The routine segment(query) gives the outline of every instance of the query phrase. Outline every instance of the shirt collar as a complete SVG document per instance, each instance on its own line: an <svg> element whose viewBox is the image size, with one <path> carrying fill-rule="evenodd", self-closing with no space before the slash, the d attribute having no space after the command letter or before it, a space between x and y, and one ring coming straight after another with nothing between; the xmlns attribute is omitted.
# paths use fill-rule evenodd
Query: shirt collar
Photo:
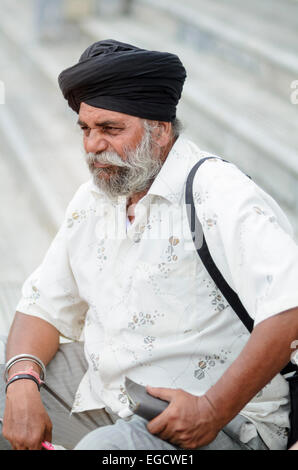
<svg viewBox="0 0 298 470"><path fill-rule="evenodd" d="M196 160L198 160L197 154L201 153L198 148L183 136L181 136L176 141L169 153L159 173L150 188L147 194L150 194L162 197L169 201L171 203L179 203L184 193L184 188L187 177Z"/></svg>
<svg viewBox="0 0 298 470"><path fill-rule="evenodd" d="M176 141L170 151L160 171L148 191L146 195L152 195L164 198L171 203L179 203L183 195L186 179L188 174L195 163L201 156L201 151L191 142L183 136L180 136ZM90 192L97 198L105 198L111 203L116 205L116 201L111 200L91 179L90 182Z"/></svg>

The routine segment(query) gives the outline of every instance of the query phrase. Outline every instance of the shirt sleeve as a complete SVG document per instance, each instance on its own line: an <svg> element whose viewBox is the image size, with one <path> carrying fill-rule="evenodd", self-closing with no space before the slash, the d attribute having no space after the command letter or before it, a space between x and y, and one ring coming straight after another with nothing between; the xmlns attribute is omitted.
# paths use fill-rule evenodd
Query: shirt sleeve
<svg viewBox="0 0 298 470"><path fill-rule="evenodd" d="M298 271L298 247L293 238L293 230L285 214L274 200L234 165L217 159L205 161L197 172L194 183L194 198L197 214L202 225L208 247L215 263L227 282L236 292L249 314L254 320L254 326L273 315L298 306L298 291L297 287Z"/></svg>
<svg viewBox="0 0 298 470"><path fill-rule="evenodd" d="M60 334L72 340L79 340L83 329L86 313L88 309L87 303L80 297L78 287L71 268L69 260L67 241L67 215L69 211L67 209L65 218L56 236L50 246L41 264L28 278L24 283L22 289L22 296L16 308L16 310L22 313L32 315L43 319L56 327Z"/></svg>

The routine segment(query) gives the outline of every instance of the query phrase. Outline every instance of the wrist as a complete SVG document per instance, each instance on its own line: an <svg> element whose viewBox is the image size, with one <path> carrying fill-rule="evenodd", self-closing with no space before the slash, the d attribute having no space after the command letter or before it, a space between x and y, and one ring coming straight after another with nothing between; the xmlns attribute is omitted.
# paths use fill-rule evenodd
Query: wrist
<svg viewBox="0 0 298 470"><path fill-rule="evenodd" d="M228 408L227 404L223 399L221 395L216 392L212 386L204 396L205 399L208 403L212 412L214 418L217 424L219 429L221 429L235 416L230 416L229 408Z"/></svg>
<svg viewBox="0 0 298 470"><path fill-rule="evenodd" d="M36 383L32 380L25 379L21 379L13 382L7 387L6 392L6 397L9 398L14 395L18 395L20 393L22 397L23 398L25 394L36 395L40 396L40 391L39 391Z"/></svg>
<svg viewBox="0 0 298 470"><path fill-rule="evenodd" d="M17 381L23 380L27 380L32 381L37 385L38 391L40 391L40 387L45 383L41 380L39 373L35 372L32 367L30 369L19 371L16 373L10 376L6 383L5 392L7 392L8 387L13 383Z"/></svg>
<svg viewBox="0 0 298 470"><path fill-rule="evenodd" d="M11 377L17 373L21 371L28 371L32 370L40 376L41 372L41 368L35 363L29 360L28 361L18 362L11 366L8 372L8 376L7 378L9 381Z"/></svg>

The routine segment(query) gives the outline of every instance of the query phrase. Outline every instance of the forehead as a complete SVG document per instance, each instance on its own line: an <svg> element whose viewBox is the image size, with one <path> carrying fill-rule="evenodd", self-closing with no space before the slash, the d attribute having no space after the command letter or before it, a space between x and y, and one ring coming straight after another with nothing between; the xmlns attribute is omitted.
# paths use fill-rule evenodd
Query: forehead
<svg viewBox="0 0 298 470"><path fill-rule="evenodd" d="M140 118L126 114L101 108L94 107L82 102L80 106L79 115L79 120L85 122L89 125L94 125L95 123L106 122L113 122L121 124L126 125L140 126L142 121Z"/></svg>

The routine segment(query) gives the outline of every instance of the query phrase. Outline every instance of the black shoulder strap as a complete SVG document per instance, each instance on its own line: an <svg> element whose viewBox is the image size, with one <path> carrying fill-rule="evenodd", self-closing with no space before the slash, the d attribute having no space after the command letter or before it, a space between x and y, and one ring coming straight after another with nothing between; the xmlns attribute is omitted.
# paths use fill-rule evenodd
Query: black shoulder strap
<svg viewBox="0 0 298 470"><path fill-rule="evenodd" d="M202 159L197 162L189 173L186 184L185 197L186 207L189 224L193 240L198 254L209 274L227 301L249 332L252 332L253 328L253 320L249 315L239 298L236 292L231 288L222 275L213 260L206 242L202 226L197 216L193 198L193 183L195 175L199 167L207 160L211 158L220 158L218 157L210 156ZM281 373L286 374L295 370L296 370L296 366L290 362L282 371ZM225 160L221 159L223 161L229 163Z"/></svg>
<svg viewBox="0 0 298 470"><path fill-rule="evenodd" d="M250 333L253 329L253 320L248 314L235 291L231 288L225 280L215 264L212 258L208 248L201 224L197 216L194 204L193 195L193 183L196 172L201 165L208 159L216 157L205 157L196 163L189 174L186 184L186 191L185 196L187 212L193 240L198 254L206 268L209 274L228 302Z"/></svg>

